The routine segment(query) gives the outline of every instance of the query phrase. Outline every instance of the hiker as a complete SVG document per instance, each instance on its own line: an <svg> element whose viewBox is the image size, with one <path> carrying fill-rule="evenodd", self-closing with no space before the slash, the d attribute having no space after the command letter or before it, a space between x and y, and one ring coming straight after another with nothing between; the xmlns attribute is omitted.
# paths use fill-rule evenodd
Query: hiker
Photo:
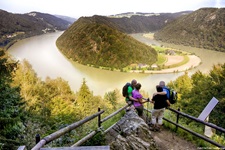
<svg viewBox="0 0 225 150"><path fill-rule="evenodd" d="M158 95L156 94L162 95L166 95L170 103L171 104L175 104L177 100L178 96L177 98L177 92L173 89L171 89L166 86L165 87L165 82L164 81L160 81L159 84L159 86L163 88L163 91L161 92L157 92L152 95ZM168 104L168 106L166 108L170 106Z"/></svg>
<svg viewBox="0 0 225 150"><path fill-rule="evenodd" d="M143 103L148 102L148 98L147 100L143 100L143 96L141 95L139 91L141 87L141 84L139 83L138 82L135 86L135 88L132 92L132 97L138 100L133 101L133 104L136 110L137 111L139 116L144 120L145 120L143 116L143 109L144 111Z"/></svg>
<svg viewBox="0 0 225 150"><path fill-rule="evenodd" d="M138 101L138 100L132 97L132 92L134 89L137 83L137 82L134 78L131 82L130 86L129 84L126 90L127 93L125 94L127 95L125 99L127 104L129 104L127 105L131 106L126 109L127 111L133 108L134 110L133 101Z"/></svg>
<svg viewBox="0 0 225 150"><path fill-rule="evenodd" d="M151 124L152 122L153 126L151 130L158 131L162 130L161 129L163 116L164 115L165 107L169 106L170 104L170 103L166 95L167 94L157 94L155 95L154 95L152 99L152 103L154 104L154 108L152 112L152 119ZM157 85L156 88L157 92L159 93L159 92L163 93L163 88L159 85Z"/></svg>
<svg viewBox="0 0 225 150"><path fill-rule="evenodd" d="M170 94L167 89L169 89L165 86L165 82L164 81L160 81L159 84L160 88L161 86L163 90L162 92L157 92L152 95L154 96L158 94L163 95L167 95L168 100L170 95Z"/></svg>

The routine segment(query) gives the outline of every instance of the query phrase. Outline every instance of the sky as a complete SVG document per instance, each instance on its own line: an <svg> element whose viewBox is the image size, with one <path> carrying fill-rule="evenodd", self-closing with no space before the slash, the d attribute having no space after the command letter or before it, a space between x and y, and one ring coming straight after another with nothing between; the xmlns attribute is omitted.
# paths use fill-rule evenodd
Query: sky
<svg viewBox="0 0 225 150"><path fill-rule="evenodd" d="M171 13L189 10L193 10L194 11L204 7L210 7L225 8L225 0L0 0L0 9L13 13L28 13L32 11L35 11L44 13L48 13L54 15L62 15L77 18L84 16L102 15L105 16L128 12L133 12L156 13Z"/></svg>

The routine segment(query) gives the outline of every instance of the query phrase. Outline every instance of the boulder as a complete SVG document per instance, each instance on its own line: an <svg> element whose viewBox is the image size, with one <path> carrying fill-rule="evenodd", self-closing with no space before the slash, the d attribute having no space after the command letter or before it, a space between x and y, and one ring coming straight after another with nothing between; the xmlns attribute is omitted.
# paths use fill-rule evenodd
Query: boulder
<svg viewBox="0 0 225 150"><path fill-rule="evenodd" d="M144 121L143 119L139 117L135 111L136 110L130 110L119 120L113 128L109 130L109 132L105 135L107 143L110 145L110 149L113 150L121 150L119 149L126 150L155 150L157 149L156 144L152 136L148 126Z"/></svg>

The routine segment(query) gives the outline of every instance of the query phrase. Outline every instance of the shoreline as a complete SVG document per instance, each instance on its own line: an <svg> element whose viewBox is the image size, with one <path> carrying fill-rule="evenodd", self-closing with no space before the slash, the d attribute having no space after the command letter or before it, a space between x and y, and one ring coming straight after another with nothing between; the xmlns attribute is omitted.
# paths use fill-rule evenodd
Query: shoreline
<svg viewBox="0 0 225 150"><path fill-rule="evenodd" d="M200 65L201 63L201 59L195 55L189 55L188 58L189 56L189 61L185 64L181 66L167 69L157 70L145 70L144 72L141 70L130 71L132 74L132 72L137 73L142 73L157 74L171 73L175 73L182 72L193 69Z"/></svg>

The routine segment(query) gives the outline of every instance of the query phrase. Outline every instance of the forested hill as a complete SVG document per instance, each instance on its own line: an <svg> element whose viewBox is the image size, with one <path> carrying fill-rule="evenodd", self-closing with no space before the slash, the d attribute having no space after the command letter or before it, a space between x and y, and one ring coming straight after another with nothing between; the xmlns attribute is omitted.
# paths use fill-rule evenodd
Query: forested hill
<svg viewBox="0 0 225 150"><path fill-rule="evenodd" d="M107 17L99 16L95 16L91 17L81 17L72 25L58 38L56 43L58 47L68 58L72 58L73 60L83 64L90 64L97 67L101 66L120 69L129 65L133 63L138 63L152 65L157 59L157 55L156 51L152 48L117 30L117 29L114 23L109 21Z"/></svg>
<svg viewBox="0 0 225 150"><path fill-rule="evenodd" d="M15 14L2 10L0 10L0 46L5 46L18 39L20 39L28 37L45 33L53 32L56 30L66 30L70 24L69 22L62 19L49 14L47 14L36 12L32 12L25 14Z"/></svg>
<svg viewBox="0 0 225 150"><path fill-rule="evenodd" d="M224 51L225 53L225 40L224 42L225 36L225 8L202 8L188 15L184 16L181 17L174 21L170 23L164 28L155 34L155 38L164 42L179 44L196 47L215 50L218 51Z"/></svg>
<svg viewBox="0 0 225 150"><path fill-rule="evenodd" d="M118 30L119 30L126 33L137 33L150 32L154 32L159 30L166 26L168 23L180 17L188 14L192 12L190 11L182 11L184 12L170 13L157 13L159 14L153 13L127 13L119 14L114 16L110 16L107 18L105 18L109 21L114 23Z"/></svg>

